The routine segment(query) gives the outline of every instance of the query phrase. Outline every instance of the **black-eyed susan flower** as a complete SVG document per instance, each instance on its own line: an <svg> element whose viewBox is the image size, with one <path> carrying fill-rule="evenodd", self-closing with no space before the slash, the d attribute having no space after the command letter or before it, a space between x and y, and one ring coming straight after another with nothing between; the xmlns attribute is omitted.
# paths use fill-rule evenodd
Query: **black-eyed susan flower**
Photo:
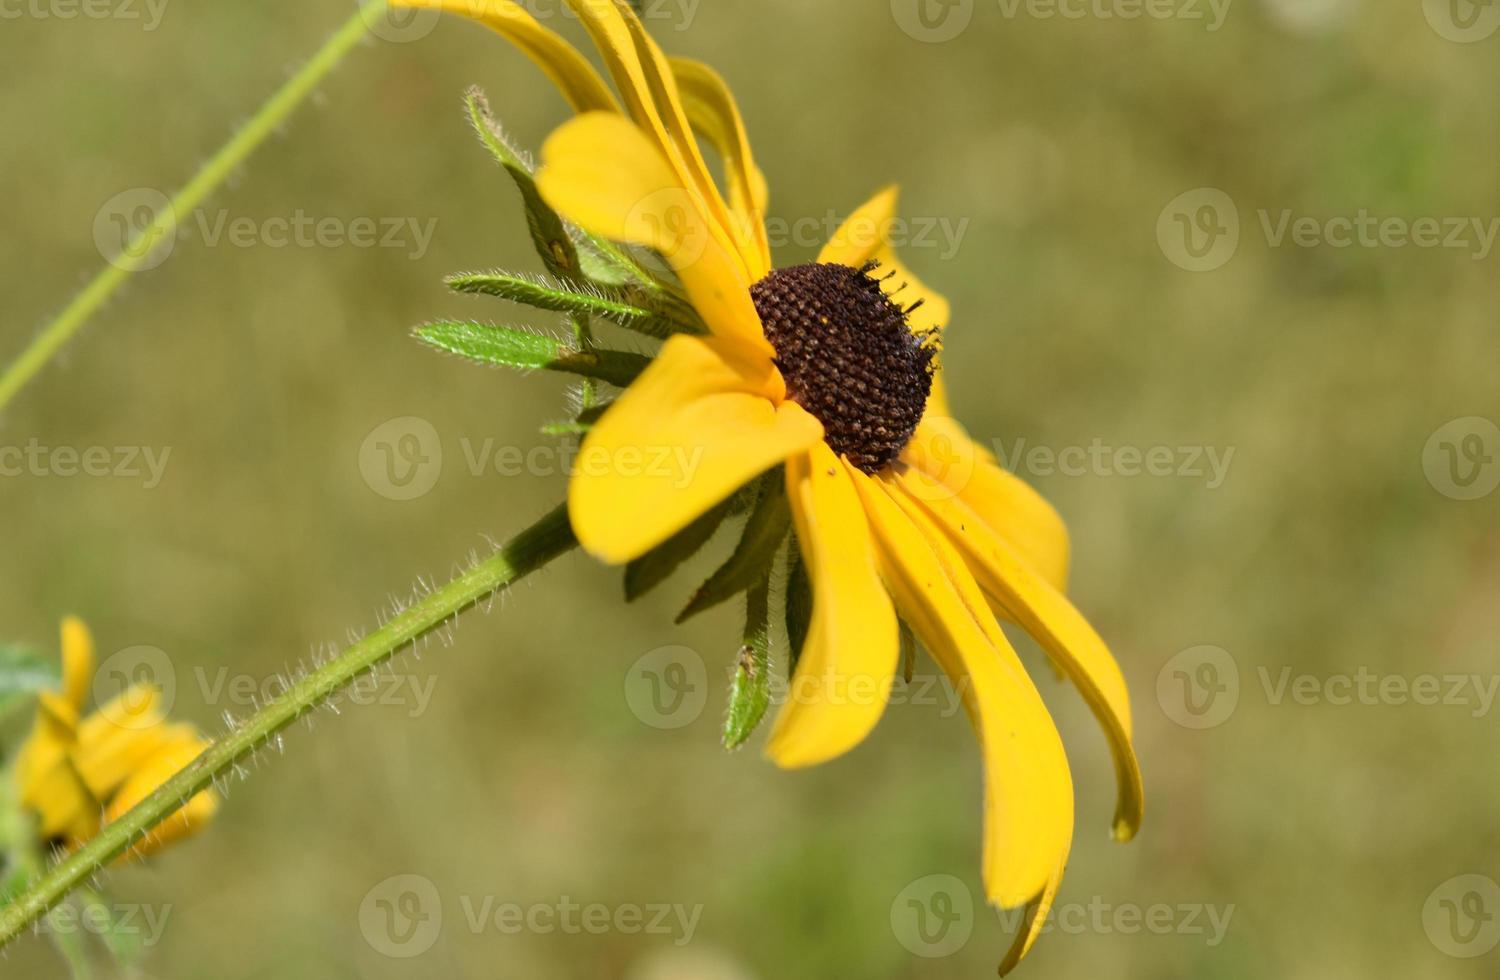
<svg viewBox="0 0 1500 980"><path fill-rule="evenodd" d="M1128 840L1141 822L1142 794L1124 678L1103 642L1065 596L1070 551L1066 527L1051 506L971 439L949 413L938 363L938 331L948 324L949 303L914 277L886 241L898 194L887 188L855 212L811 264L774 269L764 222L767 189L728 86L705 64L664 55L623 0L567 0L603 55L619 98L579 53L509 0L392 0L399 6L438 8L470 16L510 39L551 76L578 114L546 140L535 186L552 209L593 237L646 247L666 260L704 331L673 333L643 370L588 348L535 363L629 383L617 400L591 415L569 491L569 516L581 546L609 563L635 563L678 536L700 544L707 534L690 533L742 489L770 472L783 474L784 498L773 488L761 497L784 499L810 586L811 607L790 696L775 723L767 752L780 766L803 767L830 760L859 744L878 722L902 665L901 623L908 624L964 697L986 761L983 881L992 902L1029 911L1005 967L1023 957L1043 925L1070 851L1074 816L1070 769L1054 722L999 622L1012 620L1033 636L1082 693L1108 735L1119 782L1113 835ZM739 551L717 578L750 588L742 557L781 539L756 508ZM544 304L516 279L467 277L459 287ZM590 294L546 308L610 316L610 297ZM432 333L426 339L471 354L490 340ZM566 243L552 242L542 253L551 270L570 274ZM726 188L721 192L700 149L700 138L722 157Z"/></svg>
<svg viewBox="0 0 1500 980"><path fill-rule="evenodd" d="M94 836L105 825L120 816L201 754L209 743L192 724L169 722L162 708L160 687L147 681L134 684L90 714L83 714L94 672L94 643L85 623L70 617L61 626L62 688L40 693L32 732L21 748L13 768L17 801L34 816L37 839L70 848ZM141 858L204 827L216 813L219 799L214 791L205 789L128 852Z"/></svg>

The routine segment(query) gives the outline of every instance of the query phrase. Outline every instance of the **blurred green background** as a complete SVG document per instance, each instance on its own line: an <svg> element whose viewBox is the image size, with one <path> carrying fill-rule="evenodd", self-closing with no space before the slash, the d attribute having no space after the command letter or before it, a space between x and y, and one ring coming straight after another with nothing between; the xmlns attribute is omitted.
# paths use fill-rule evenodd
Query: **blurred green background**
<svg viewBox="0 0 1500 980"><path fill-rule="evenodd" d="M1038 670L1074 763L1079 822L1059 920L1019 975L1224 978L1489 977L1500 962L1500 798L1491 707L1500 621L1500 461L1496 381L1497 262L1471 230L1462 249L1275 238L1280 217L1496 220L1498 8L1365 0L1237 0L1226 11L1183 0L1165 18L1100 15L1143 8L1097 0L1074 19L1038 2L871 3L652 4L648 21L668 51L708 59L734 84L780 219L824 221L899 180L904 213L962 233L905 250L907 262L955 304L946 355L957 413L1060 507L1075 535L1074 599L1116 650L1132 689L1149 802L1144 833L1128 847L1106 841L1113 786L1103 740L1076 694ZM624 606L618 572L574 554L396 667L384 703L320 713L246 771L208 835L104 878L112 900L168 917L137 975L221 980L545 977L716 980L988 976L1009 940L996 915L961 908L979 897L980 763L968 725L942 700L893 706L869 742L840 762L792 775L717 745L723 674L739 642L734 608L673 628L672 615L728 542L645 600ZM139 274L1 418L0 447L144 447L170 455L161 479L23 474L1 478L0 637L51 649L60 615L87 617L106 656L141 645L165 652L179 715L218 731L223 713L253 710L219 681L261 685L374 620L390 600L531 521L564 494L564 474L475 472L473 454L552 444L537 428L567 414L566 381L489 371L419 349L407 329L443 314L558 326L516 308L445 295L444 273L491 266L536 270L515 192L467 131L459 96L477 82L521 141L536 147L566 110L530 63L478 27L449 20L364 46L205 209L205 219L408 219L434 231L425 249L408 233L392 248L209 243L194 217L160 269ZM64 19L65 0L27 0L1 22L2 357L11 358L99 265L95 220L122 190L176 187L353 8L344 3L170 4ZM665 904L702 912L691 932L506 930L470 917L502 905L553 907L563 899L614 909ZM443 453L430 493L399 501L371 466L390 419L426 423ZM707 705L661 729L641 720L641 657L706 664ZM49 945L27 938L0 958L0 976L64 976ZM947 933L913 931L936 874L956 904ZM1100 448L1102 461L1065 471L1013 446ZM1460 703L1419 704L1396 693L1427 675ZM1168 447L1171 475L1131 474L1131 453ZM777 264L810 260L812 241L789 241ZM1385 694L1334 704L1362 676ZM550 3L535 8L572 38L580 31Z"/></svg>

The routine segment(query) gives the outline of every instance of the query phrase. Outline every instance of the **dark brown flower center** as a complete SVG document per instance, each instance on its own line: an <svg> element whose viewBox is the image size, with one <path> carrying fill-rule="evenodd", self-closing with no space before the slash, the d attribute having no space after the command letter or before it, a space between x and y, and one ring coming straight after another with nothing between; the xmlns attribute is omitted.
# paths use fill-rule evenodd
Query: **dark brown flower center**
<svg viewBox="0 0 1500 980"><path fill-rule="evenodd" d="M865 472L873 474L895 459L911 438L920 421L931 390L935 346L911 331L906 315L916 305L903 309L882 290L881 281L871 276L873 262L860 269L830 264L810 264L775 270L751 287L751 294L791 398L823 423L827 445Z"/></svg>

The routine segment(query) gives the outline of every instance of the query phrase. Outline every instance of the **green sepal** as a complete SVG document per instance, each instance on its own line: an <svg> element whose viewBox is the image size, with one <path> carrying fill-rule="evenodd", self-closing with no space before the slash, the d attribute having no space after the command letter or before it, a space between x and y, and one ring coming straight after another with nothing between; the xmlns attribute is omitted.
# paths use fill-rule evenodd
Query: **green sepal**
<svg viewBox="0 0 1500 980"><path fill-rule="evenodd" d="M435 348L485 364L528 370L540 369L568 373L604 381L623 388L635 380L650 362L650 358L640 354L602 349L577 350L558 339L528 330L467 321L440 321L416 328L413 333L421 341Z"/></svg>
<svg viewBox="0 0 1500 980"><path fill-rule="evenodd" d="M579 435L586 434L614 402L610 401L585 408L573 419L550 423L542 426L541 430L545 435L560 436Z"/></svg>
<svg viewBox="0 0 1500 980"><path fill-rule="evenodd" d="M0 645L0 715L4 714L22 702L42 691L56 689L61 685L59 662L55 658L46 656L28 647L16 645Z"/></svg>
<svg viewBox="0 0 1500 980"><path fill-rule="evenodd" d="M85 930L97 934L117 966L129 967L141 959L144 949L144 943L138 926L131 923L122 916L95 889L84 887L77 892L81 915L86 916L91 924Z"/></svg>
<svg viewBox="0 0 1500 980"><path fill-rule="evenodd" d="M625 597L627 601L634 601L665 580L688 558L699 551L713 535L729 512L735 497L731 497L708 511L659 546L627 564L624 576Z"/></svg>
<svg viewBox="0 0 1500 980"><path fill-rule="evenodd" d="M904 619L899 621L899 646L903 681L908 685L912 683L915 674L916 652L916 642L914 634L908 623Z"/></svg>
<svg viewBox="0 0 1500 980"><path fill-rule="evenodd" d="M542 198L533 179L532 169L517 150L511 145L502 128L490 112L488 101L482 90L474 86L466 94L466 105L470 121L481 141L511 177L522 197L528 224L536 250L549 271L556 275L575 281L582 281L582 269L576 247L560 217Z"/></svg>
<svg viewBox="0 0 1500 980"><path fill-rule="evenodd" d="M634 260L614 244L580 229L570 229L541 196L536 186L532 168L510 141L491 112L484 92L475 86L466 92L466 103L471 123L481 141L512 178L522 196L535 247L550 272L579 284L594 282L616 285L635 283L660 290ZM582 249L575 244L575 237L583 242Z"/></svg>
<svg viewBox="0 0 1500 980"><path fill-rule="evenodd" d="M713 607L750 588L770 568L790 526L790 515L781 470L776 470L760 481L760 493L754 509L747 521L738 546L728 560L716 570L698 590L676 619L679 624L699 613Z"/></svg>
<svg viewBox="0 0 1500 980"><path fill-rule="evenodd" d="M723 744L727 750L737 749L749 738L766 714L770 701L770 671L769 568L748 589L745 627L730 689L728 706L723 732Z"/></svg>
<svg viewBox="0 0 1500 980"><path fill-rule="evenodd" d="M794 528L790 536L784 618L789 642L788 660L790 673L795 670L808 635L813 605L810 582Z"/></svg>
<svg viewBox="0 0 1500 980"><path fill-rule="evenodd" d="M695 326L668 319L660 313L623 301L617 293L594 286L570 287L501 272L455 274L446 278L445 283L457 292L489 295L541 309L565 313L578 317L599 316L623 327L661 339L680 332L698 332Z"/></svg>

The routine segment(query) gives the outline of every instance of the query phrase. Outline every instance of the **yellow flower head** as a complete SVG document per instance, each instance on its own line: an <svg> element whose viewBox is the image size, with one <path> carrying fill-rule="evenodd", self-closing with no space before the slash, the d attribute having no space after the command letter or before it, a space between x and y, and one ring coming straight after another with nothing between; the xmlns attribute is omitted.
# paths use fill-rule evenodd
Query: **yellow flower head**
<svg viewBox="0 0 1500 980"><path fill-rule="evenodd" d="M86 717L82 715L94 671L94 644L89 630L79 619L68 617L61 625L62 690L41 692L33 732L21 748L14 771L19 801L36 816L39 837L71 847L82 843L156 789L205 750L209 743L191 723L169 723L162 709L160 689L151 683L137 683ZM129 851L143 857L202 828L218 810L218 794L206 789Z"/></svg>
<svg viewBox="0 0 1500 980"><path fill-rule="evenodd" d="M899 620L909 624L964 697L986 761L984 881L990 901L1029 912L1003 969L1018 963L1042 929L1069 854L1074 821L1072 781L1059 732L998 621L1011 620L1029 632L1085 697L1108 737L1119 778L1114 835L1124 841L1137 832L1143 807L1126 686L1106 645L1065 596L1070 543L1062 519L1033 489L1007 472L950 417L932 340L949 319L949 303L906 270L888 242L898 192L888 187L856 211L810 265L773 270L765 228L766 182L755 164L740 115L724 80L702 63L665 56L624 0L567 0L602 54L620 98L570 45L509 0L392 0L397 6L438 8L470 16L510 39L555 81L578 114L546 140L536 184L549 205L593 235L651 248L669 262L709 335L676 335L589 431L569 489L569 516L582 547L608 562L629 562L660 544L761 474L780 464L815 605L789 699L776 721L767 752L778 765L799 768L832 759L857 745L879 721L899 668ZM722 157L726 181L722 193L699 148L699 137Z"/></svg>

